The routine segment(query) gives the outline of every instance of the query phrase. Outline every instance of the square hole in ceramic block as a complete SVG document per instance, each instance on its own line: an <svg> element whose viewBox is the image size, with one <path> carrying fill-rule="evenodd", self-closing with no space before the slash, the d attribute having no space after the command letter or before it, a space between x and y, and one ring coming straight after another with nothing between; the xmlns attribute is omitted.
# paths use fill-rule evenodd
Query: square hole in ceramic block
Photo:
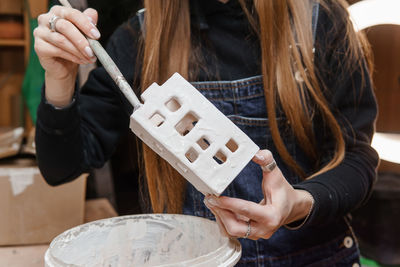
<svg viewBox="0 0 400 267"><path fill-rule="evenodd" d="M164 116L163 116L157 112L155 113L150 117L150 121L152 122L154 126L159 127L163 124L165 120Z"/></svg>
<svg viewBox="0 0 400 267"><path fill-rule="evenodd" d="M175 98L172 98L168 101L165 103L165 105L171 112L174 112L180 109L181 105L178 100L174 97Z"/></svg>
<svg viewBox="0 0 400 267"><path fill-rule="evenodd" d="M238 148L238 144L231 138L226 144L226 146L231 152L235 152Z"/></svg>
<svg viewBox="0 0 400 267"><path fill-rule="evenodd" d="M198 154L196 150L194 148L190 148L185 154L186 158L190 161L189 162L193 163L198 158Z"/></svg>
<svg viewBox="0 0 400 267"><path fill-rule="evenodd" d="M209 147L211 143L207 137L204 136L200 138L197 142L198 145L204 150L205 150Z"/></svg>
<svg viewBox="0 0 400 267"><path fill-rule="evenodd" d="M213 159L217 162L217 163L221 165L225 163L227 159L226 155L220 150L214 155Z"/></svg>
<svg viewBox="0 0 400 267"><path fill-rule="evenodd" d="M177 123L175 127L178 132L183 136L186 136L194 127L199 120L197 116L196 116L191 112L189 112Z"/></svg>

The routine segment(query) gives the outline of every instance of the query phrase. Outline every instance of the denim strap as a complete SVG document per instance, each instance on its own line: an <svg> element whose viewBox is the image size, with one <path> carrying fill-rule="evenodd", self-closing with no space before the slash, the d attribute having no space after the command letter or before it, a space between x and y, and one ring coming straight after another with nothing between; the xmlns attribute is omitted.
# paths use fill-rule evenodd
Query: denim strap
<svg viewBox="0 0 400 267"><path fill-rule="evenodd" d="M140 28L142 32L143 36L145 36L144 18L145 14L145 8L141 8L143 9L138 10L136 14L136 15L138 18L140 26Z"/></svg>

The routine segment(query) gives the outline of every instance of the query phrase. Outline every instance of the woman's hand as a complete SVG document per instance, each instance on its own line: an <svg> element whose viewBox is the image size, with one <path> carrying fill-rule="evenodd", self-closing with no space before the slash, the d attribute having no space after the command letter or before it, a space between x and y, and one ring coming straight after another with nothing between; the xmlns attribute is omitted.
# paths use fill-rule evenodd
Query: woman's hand
<svg viewBox="0 0 400 267"><path fill-rule="evenodd" d="M222 232L229 236L236 237L246 237L255 240L261 238L268 239L283 225L305 218L309 213L313 203L313 198L307 191L301 190L295 190L287 181L278 167L274 167L274 161L271 152L267 150L260 150L252 160L263 168L263 176L262 187L264 198L260 203L256 203L240 199L227 197L223 196L218 198L214 196L207 196L204 201L206 205L214 214Z"/></svg>
<svg viewBox="0 0 400 267"><path fill-rule="evenodd" d="M98 39L100 34L95 25L98 17L97 12L93 9L87 9L83 12L70 8L59 6L53 6L49 12L38 17L38 27L34 30L35 42L35 50L43 67L46 72L46 97L48 101L59 106L68 104L72 97L78 66L80 64L88 64L97 60L84 35L94 39ZM54 20L54 25L53 32L50 28L50 21Z"/></svg>

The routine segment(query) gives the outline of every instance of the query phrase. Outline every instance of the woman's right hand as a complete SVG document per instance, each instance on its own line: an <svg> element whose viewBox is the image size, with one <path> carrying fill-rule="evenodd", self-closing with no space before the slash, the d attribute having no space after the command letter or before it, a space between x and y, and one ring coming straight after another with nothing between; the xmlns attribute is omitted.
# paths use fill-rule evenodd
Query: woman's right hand
<svg viewBox="0 0 400 267"><path fill-rule="evenodd" d="M35 42L35 50L39 58L40 62L46 73L46 97L49 102L59 107L67 105L71 100L73 94L78 65L92 63L97 60L85 37L85 35L93 39L98 39L100 34L96 26L98 16L96 10L90 8L82 12L78 10L61 6L53 6L49 12L38 17L38 27L34 30ZM59 17L55 25L55 31L51 31L49 23L50 19L55 16Z"/></svg>

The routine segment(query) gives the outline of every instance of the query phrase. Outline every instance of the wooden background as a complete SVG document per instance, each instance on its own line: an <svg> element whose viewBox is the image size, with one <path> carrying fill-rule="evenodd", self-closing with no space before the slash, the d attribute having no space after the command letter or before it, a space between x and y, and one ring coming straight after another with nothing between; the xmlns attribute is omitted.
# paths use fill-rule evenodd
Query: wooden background
<svg viewBox="0 0 400 267"><path fill-rule="evenodd" d="M21 94L21 87L26 64L28 60L30 39L29 30L29 26L27 22L27 9L23 0L0 0L0 16L7 15L19 15L23 18L24 28L24 39L0 39L0 127L8 126L11 127L24 126L29 129L32 125L28 114L24 106ZM28 0L32 17L36 17L41 13L46 12L48 3L47 0Z"/></svg>

